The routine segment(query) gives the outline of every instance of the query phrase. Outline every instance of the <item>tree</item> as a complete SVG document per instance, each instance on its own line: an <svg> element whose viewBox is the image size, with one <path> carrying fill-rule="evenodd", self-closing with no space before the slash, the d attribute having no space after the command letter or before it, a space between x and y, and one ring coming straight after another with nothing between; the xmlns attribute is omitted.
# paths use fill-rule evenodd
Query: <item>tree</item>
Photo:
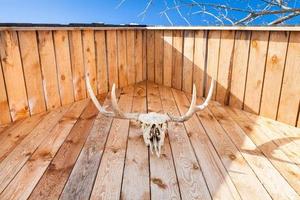
<svg viewBox="0 0 300 200"><path fill-rule="evenodd" d="M294 20L292 24L300 24L300 4L295 0L224 0L226 1L216 0L207 1L203 0L174 0L171 2L167 0L147 0L143 11L138 15L143 18L144 18L151 9L151 6L156 3L160 3L164 5L160 13L161 15L165 16L171 25L174 25L170 14L175 13L185 21L187 25L191 25L190 19L194 18L201 19L201 24L205 23L208 25L258 25L256 24L265 25L279 25L287 23L290 20ZM119 6L125 2L127 0L121 0Z"/></svg>

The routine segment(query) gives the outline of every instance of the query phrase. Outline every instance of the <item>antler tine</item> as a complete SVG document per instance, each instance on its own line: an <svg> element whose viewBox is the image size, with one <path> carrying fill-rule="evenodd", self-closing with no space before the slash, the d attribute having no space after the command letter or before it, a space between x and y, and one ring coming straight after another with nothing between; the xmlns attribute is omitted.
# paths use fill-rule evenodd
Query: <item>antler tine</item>
<svg viewBox="0 0 300 200"><path fill-rule="evenodd" d="M196 97L197 99L196 92L196 88L194 83L193 86L193 90L191 104L188 110L183 116L177 117L173 116L168 114L170 118L170 121L181 122L187 121L188 119L192 117L193 114L200 110L203 110L206 106L207 108L208 103L210 100L212 96L214 88L215 80L212 80L208 95L206 99L203 104L199 105L196 105Z"/></svg>
<svg viewBox="0 0 300 200"><path fill-rule="evenodd" d="M106 110L105 107L101 106L101 105L97 99L95 95L91 86L88 74L86 74L86 83L88 92L92 101L96 107L99 111L99 112L108 117L114 117L115 115L114 113Z"/></svg>

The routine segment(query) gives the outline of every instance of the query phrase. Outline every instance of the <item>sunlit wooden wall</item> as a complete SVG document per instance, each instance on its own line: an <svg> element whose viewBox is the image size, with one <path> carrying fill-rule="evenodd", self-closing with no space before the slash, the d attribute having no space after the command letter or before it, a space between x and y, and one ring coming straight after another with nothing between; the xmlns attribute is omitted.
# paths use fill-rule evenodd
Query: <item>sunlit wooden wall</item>
<svg viewBox="0 0 300 200"><path fill-rule="evenodd" d="M212 78L218 81L213 98L223 104L232 106L295 126L300 126L299 112L300 96L300 32L294 31L270 31L208 30L178 30L118 29L96 30L90 29L54 30L18 30L0 31L0 124L4 124L28 116L61 106L87 97L84 75L88 72L95 93L99 94L107 92L114 82L119 87L146 80L173 87L190 93L194 82L199 96L206 96Z"/></svg>

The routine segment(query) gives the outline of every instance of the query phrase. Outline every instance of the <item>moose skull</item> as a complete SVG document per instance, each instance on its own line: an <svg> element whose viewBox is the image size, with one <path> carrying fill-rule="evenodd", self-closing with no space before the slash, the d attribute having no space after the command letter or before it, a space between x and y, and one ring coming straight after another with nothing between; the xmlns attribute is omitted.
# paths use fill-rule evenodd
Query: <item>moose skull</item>
<svg viewBox="0 0 300 200"><path fill-rule="evenodd" d="M168 122L183 122L191 118L193 114L200 110L202 110L206 107L211 98L213 91L215 81L212 80L208 95L204 103L200 105L196 105L196 88L193 84L193 91L191 104L188 111L184 115L180 116L174 116L168 113L162 114L153 112L147 113L125 113L121 111L117 103L117 99L115 93L115 84L113 84L111 95L112 107L112 111L107 111L106 108L101 105L97 99L91 87L88 75L86 75L86 81L88 92L93 102L100 113L108 117L112 117L124 119L135 120L139 122L141 126L143 133L143 138L146 145L149 146L152 155L154 150L157 156L160 156L162 146L163 146L165 135L167 131L168 126Z"/></svg>

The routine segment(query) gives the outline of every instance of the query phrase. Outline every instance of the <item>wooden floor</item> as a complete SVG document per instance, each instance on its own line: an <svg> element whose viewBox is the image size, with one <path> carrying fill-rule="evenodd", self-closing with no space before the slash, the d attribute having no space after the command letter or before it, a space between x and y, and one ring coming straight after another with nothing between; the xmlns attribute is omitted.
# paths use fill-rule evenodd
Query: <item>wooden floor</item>
<svg viewBox="0 0 300 200"><path fill-rule="evenodd" d="M211 102L209 108L197 113L188 121L184 123L169 123L169 132L164 145L161 158L151 155L144 143L138 123L126 120L107 118L99 114L90 100L84 100L48 113L36 115L8 126L0 128L0 199L81 199L188 199L264 199L300 199L300 129L295 128L241 111L221 106L215 102ZM187 111L189 104L190 96L176 90L146 82L125 88L118 92L120 106L124 111L149 112L170 112L178 115ZM110 97L102 96L99 100L106 105L110 105Z"/></svg>

